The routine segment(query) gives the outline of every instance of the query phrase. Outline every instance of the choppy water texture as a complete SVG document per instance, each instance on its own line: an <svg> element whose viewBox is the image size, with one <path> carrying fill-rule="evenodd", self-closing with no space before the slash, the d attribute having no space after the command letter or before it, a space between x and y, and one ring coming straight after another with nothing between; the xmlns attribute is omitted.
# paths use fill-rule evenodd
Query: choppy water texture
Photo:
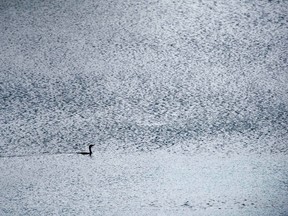
<svg viewBox="0 0 288 216"><path fill-rule="evenodd" d="M151 215L247 215L254 216L287 215L288 211L288 188L287 156L261 156L257 155L225 157L221 156L198 155L193 157L181 154L157 152L153 154L145 153L124 155L106 154L98 154L91 157L87 157L80 155L65 155L39 156L9 159L1 159L0 198L1 205L0 210L1 215Z"/></svg>
<svg viewBox="0 0 288 216"><path fill-rule="evenodd" d="M0 149L0 215L7 215L130 215L191 215L193 211L197 215L287 215L287 170L288 134L288 4L286 0L246 0L185 0L181 1L163 0L101 0L93 1L59 0L51 1L29 0L0 0ZM82 157L73 153L85 149L90 144L95 144L94 149L97 157Z"/></svg>
<svg viewBox="0 0 288 216"><path fill-rule="evenodd" d="M95 142L99 151L108 147L114 150L151 150L159 148L165 148L185 142L213 138L219 136L241 136L252 140L248 145L255 143L254 149L262 148L274 151L287 152L287 136L288 112L287 85L288 77L287 56L288 52L287 1L209 1L145 1L66 1L21 1L13 0L0 2L0 36L1 54L0 93L1 155L24 154L32 154L42 152L69 152ZM276 147L272 149L259 139L270 139ZM205 144L203 148L210 150Z"/></svg>

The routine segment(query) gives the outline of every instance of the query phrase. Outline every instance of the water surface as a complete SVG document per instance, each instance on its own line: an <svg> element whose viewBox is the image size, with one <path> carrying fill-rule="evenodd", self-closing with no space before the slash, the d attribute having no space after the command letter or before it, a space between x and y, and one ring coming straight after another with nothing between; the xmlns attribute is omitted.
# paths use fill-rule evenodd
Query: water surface
<svg viewBox="0 0 288 216"><path fill-rule="evenodd" d="M1 206L0 211L1 215L195 215L254 215L285 215L288 211L287 156L256 155L244 156L202 155L194 156L163 152L155 153L123 154L96 154L92 157L73 154L69 155L47 155L27 157L1 158L0 170L1 174L0 185L1 185L0 198Z"/></svg>

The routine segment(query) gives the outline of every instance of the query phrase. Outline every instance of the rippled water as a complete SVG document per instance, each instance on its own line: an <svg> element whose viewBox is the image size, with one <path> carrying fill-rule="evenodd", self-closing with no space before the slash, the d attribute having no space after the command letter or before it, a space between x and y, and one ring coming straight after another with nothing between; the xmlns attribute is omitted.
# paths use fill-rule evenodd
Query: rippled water
<svg viewBox="0 0 288 216"><path fill-rule="evenodd" d="M141 1L133 3L128 1L95 1L87 0L83 4L72 1L63 2L23 1L12 0L0 3L1 44L0 103L0 146L1 156L24 155L43 153L69 153L83 148L91 143L96 144L98 149L103 151L107 149L137 151L151 151L161 148L166 148L183 143L196 143L204 139L216 139L220 136L227 138L241 136L254 151L262 148L267 151L287 153L288 118L287 81L287 3L283 1L201 1L165 2ZM201 148L212 150L203 142Z"/></svg>
<svg viewBox="0 0 288 216"><path fill-rule="evenodd" d="M287 215L287 168L288 136L287 17L288 5L286 1L232 1L220 0L154 1L104 0L66 1L13 0L0 2L0 177L0 215L148 215L190 215L194 212L198 215ZM86 149L89 144L94 144L94 157L84 157L75 153Z"/></svg>
<svg viewBox="0 0 288 216"><path fill-rule="evenodd" d="M206 155L192 157L187 155L158 152L157 154L123 154L119 155L109 154L96 154L92 157L79 155L51 155L1 159L0 199L2 204L0 210L1 215L136 215L188 215L195 214L200 215L259 215L285 215L288 211L287 206L288 186L287 157L281 156L237 156L229 157Z"/></svg>

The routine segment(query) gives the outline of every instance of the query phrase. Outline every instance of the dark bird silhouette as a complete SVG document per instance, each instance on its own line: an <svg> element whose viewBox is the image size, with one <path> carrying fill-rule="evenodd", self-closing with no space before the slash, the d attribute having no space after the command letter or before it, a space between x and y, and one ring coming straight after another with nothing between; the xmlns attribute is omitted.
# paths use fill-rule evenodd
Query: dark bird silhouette
<svg viewBox="0 0 288 216"><path fill-rule="evenodd" d="M77 154L88 155L90 155L91 157L92 153L92 147L95 145L89 145L89 152L77 152Z"/></svg>

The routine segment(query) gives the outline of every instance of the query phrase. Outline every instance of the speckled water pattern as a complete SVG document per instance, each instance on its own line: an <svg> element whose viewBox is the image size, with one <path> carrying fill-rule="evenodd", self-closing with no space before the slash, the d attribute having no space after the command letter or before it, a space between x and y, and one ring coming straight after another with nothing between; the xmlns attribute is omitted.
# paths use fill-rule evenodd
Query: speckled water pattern
<svg viewBox="0 0 288 216"><path fill-rule="evenodd" d="M243 135L256 141L260 138L279 139L282 144L287 136L288 124L287 92L288 70L287 61L288 47L287 38L288 32L287 17L288 5L287 1L200 1L125 1L37 1L5 1L0 2L1 88L1 108L0 117L1 155L22 154L33 154L39 152L63 152L72 151L90 143L97 143L99 149L111 148L115 149L152 150L156 148L165 148L182 142L200 140L204 138L226 134L231 135ZM287 152L287 144L273 149ZM266 145L260 141L258 145Z"/></svg>
<svg viewBox="0 0 288 216"><path fill-rule="evenodd" d="M134 215L138 210L140 215L149 215L151 206L157 210L154 215L190 215L196 204L197 215L212 215L206 208L211 199L226 203L225 207L213 204L225 211L227 215L268 215L286 215L287 178L288 126L288 0L96 0L55 0L51 1L31 0L0 0L0 171L0 186L7 188L0 193L0 213L10 215L47 215L51 214L86 215L78 208L58 208L56 204L65 194L74 200L79 196L64 190L66 186L56 184L55 191L47 191L48 197L45 201L45 186L37 184L37 173L42 173L43 182L55 181L59 183L68 176L56 177L62 165L66 169L71 162L72 167L68 174L74 182L67 182L75 193L80 193L77 188L100 175L103 181L110 179L111 175L102 175L98 168L90 164L95 175L88 177L78 170L87 163L73 153L87 150L88 144L94 144L95 155L110 154L121 155L140 154L132 159L143 165L135 169L130 163L119 160L119 170L125 170L131 165L130 175L134 176L155 168L154 179L140 186L149 189L156 197L131 192L123 199L121 184L116 191L116 204L112 206L106 202L94 204L104 210L90 209L87 215ZM154 160L147 154L175 154L175 167L182 167L181 155L191 155L187 163L194 163L193 157L204 155L224 155L228 158L236 155L262 157L258 172L264 178L248 175L251 181L250 188L245 196L231 198L225 193L216 199L216 195L195 197L186 196L184 187L179 186L174 198L159 199L164 190L171 195L167 188L180 181L182 186L194 175L190 166L183 168L183 181L170 176L170 183L161 184L166 175L175 174L176 170L163 167L166 163L171 165L165 156L158 170L153 166ZM203 160L215 163L215 169L225 170L240 164L232 162L222 167L222 161L203 156ZM89 193L89 188L83 188L91 196L84 204L113 195L113 188L105 195L98 197L96 187ZM27 164L31 178L18 178L22 163ZM196 167L198 179L205 178L201 173L202 168L210 165L198 163ZM263 155L268 155L273 165L271 173L263 171L269 164ZM249 199L255 185L261 185L254 198ZM141 198L146 199L143 206L136 203L134 209L128 202L140 202ZM232 170L232 181L237 185L237 174ZM219 190L229 185L227 181L216 186ZM112 172L111 161L103 169ZM191 192L201 183L200 179L194 188L187 189L187 193ZM133 183L119 179L126 187ZM277 204L276 200L277 194L284 199ZM140 162L147 157L147 168ZM253 213L251 202L258 206ZM262 196L263 200L256 204L255 200ZM120 212L112 211L119 204ZM276 195L270 199L267 194L271 193ZM210 182L205 190L210 188L214 183ZM36 166L37 162L48 164ZM238 184L238 189L247 186ZM17 207L18 194L21 200ZM60 189L61 195L54 194ZM59 159L63 155L63 165ZM10 184L15 179L17 185ZM50 204L54 209L46 209ZM239 214L235 209L243 209ZM54 201L48 204L49 197ZM76 159L81 165L74 164ZM251 208L245 212L248 204ZM39 199L33 197L37 193ZM280 178L274 179L279 174Z"/></svg>

